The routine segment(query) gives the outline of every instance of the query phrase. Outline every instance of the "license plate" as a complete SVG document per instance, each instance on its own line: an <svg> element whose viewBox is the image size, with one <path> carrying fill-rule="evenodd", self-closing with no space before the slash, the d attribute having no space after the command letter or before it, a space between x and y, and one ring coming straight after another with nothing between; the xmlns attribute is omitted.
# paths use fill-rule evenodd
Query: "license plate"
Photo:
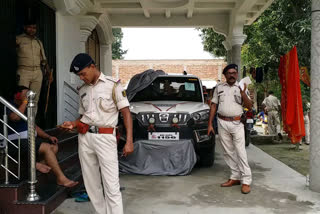
<svg viewBox="0 0 320 214"><path fill-rule="evenodd" d="M151 140L179 140L179 132L149 132L148 135L148 139Z"/></svg>
<svg viewBox="0 0 320 214"><path fill-rule="evenodd" d="M253 123L254 122L253 119L247 119L246 122L249 123Z"/></svg>

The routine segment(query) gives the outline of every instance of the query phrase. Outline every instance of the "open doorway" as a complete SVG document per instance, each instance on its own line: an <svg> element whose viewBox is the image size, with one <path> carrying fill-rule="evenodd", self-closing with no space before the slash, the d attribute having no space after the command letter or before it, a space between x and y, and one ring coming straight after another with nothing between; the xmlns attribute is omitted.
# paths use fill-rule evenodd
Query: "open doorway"
<svg viewBox="0 0 320 214"><path fill-rule="evenodd" d="M57 115L56 112L56 83L55 78L56 72L56 46L55 11L39 0L2 0L0 4L0 14L4 14L1 18L1 23L5 23L2 26L7 33L3 34L3 39L4 50L2 54L2 69L0 70L0 74L3 78L0 79L0 96L1 96L8 100L12 99L13 92L17 85L17 69L16 40L16 36L23 33L23 26L26 19L34 19L37 23L37 36L42 41L48 62L53 71L54 80L50 86L49 98L47 112L45 115L44 110L46 103L47 94L45 85L43 84L41 91L37 119L37 124L44 128L55 127Z"/></svg>

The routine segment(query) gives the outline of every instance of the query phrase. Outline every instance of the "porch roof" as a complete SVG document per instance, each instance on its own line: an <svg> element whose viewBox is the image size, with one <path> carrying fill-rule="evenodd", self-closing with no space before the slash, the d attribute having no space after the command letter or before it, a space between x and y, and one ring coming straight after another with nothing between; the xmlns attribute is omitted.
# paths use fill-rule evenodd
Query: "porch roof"
<svg viewBox="0 0 320 214"><path fill-rule="evenodd" d="M111 23L113 27L213 27L217 32L225 35L226 36L232 34L237 25L243 26L252 24L260 15L272 2L274 0L96 0L93 9L90 10L91 12L104 13L108 14Z"/></svg>

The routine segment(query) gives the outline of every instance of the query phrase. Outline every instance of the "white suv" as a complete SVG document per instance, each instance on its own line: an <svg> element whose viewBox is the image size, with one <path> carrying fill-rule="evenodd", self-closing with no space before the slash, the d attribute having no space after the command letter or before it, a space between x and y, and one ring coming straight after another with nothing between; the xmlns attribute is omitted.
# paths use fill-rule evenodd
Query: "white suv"
<svg viewBox="0 0 320 214"><path fill-rule="evenodd" d="M197 158L197 162L203 166L211 166L214 161L214 156L215 144L214 137L207 136L207 129L209 114L209 107L204 99L201 82L198 77L191 75L174 75L166 74L157 76L149 85L140 91L138 91L130 101L130 109L133 120L133 126L134 142L139 140L150 141L182 141L187 139L192 141Z"/></svg>

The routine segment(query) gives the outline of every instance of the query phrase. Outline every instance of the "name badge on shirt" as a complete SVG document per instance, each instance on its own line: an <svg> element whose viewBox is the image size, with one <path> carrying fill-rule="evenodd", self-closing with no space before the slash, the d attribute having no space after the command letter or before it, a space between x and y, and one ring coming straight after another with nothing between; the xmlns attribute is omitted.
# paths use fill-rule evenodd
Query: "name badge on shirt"
<svg viewBox="0 0 320 214"><path fill-rule="evenodd" d="M126 91L124 89L122 92L123 97L126 97Z"/></svg>

